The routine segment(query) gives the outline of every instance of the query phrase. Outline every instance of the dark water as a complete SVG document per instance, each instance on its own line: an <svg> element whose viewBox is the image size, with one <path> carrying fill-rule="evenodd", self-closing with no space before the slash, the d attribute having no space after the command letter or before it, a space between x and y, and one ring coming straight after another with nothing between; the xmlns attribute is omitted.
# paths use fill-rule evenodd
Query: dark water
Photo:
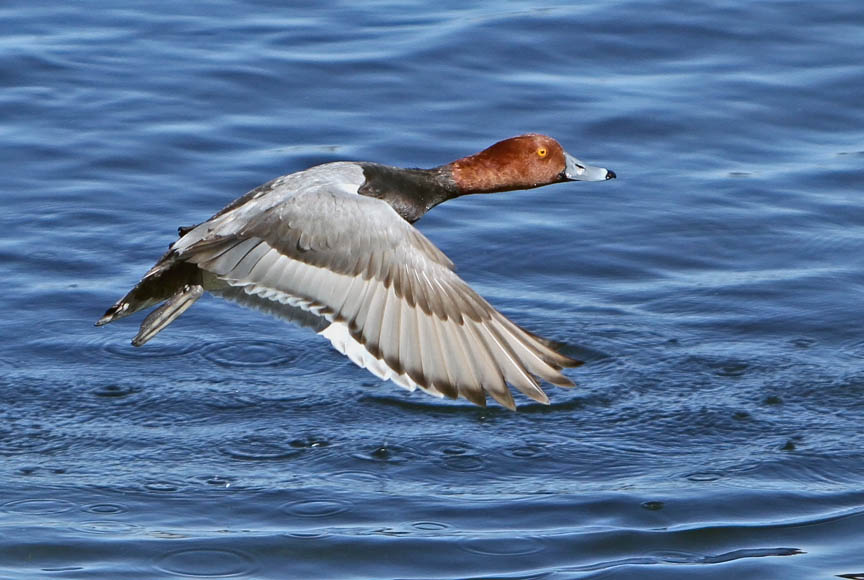
<svg viewBox="0 0 864 580"><path fill-rule="evenodd" d="M228 0L184 7L175 2L4 2L0 8L0 265L5 289L0 300L0 578L533 578L847 578L864 576L864 76L864 11L857 1L562 2L317 3L316 8ZM129 346L141 317L96 330L91 323L136 281L174 238L176 226L197 223L236 196L274 176L331 160L358 159L410 166L434 166L526 130L553 134L576 156L616 170L619 180L457 200L433 211L418 226L456 262L463 277L504 312L532 330L568 344L567 352L589 362L570 373L579 389L552 389L549 408L522 400L519 413L411 394L355 368L313 335L216 299L204 300L144 349Z"/></svg>

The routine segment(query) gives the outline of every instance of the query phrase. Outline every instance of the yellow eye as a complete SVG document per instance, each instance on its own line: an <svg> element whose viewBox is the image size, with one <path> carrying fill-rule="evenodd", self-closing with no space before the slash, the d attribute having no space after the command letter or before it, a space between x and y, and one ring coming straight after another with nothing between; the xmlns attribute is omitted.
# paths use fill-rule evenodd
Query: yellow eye
<svg viewBox="0 0 864 580"><path fill-rule="evenodd" d="M542 158L546 156L547 154L547 149L543 147L539 148L538 147L537 152L538 156Z"/></svg>

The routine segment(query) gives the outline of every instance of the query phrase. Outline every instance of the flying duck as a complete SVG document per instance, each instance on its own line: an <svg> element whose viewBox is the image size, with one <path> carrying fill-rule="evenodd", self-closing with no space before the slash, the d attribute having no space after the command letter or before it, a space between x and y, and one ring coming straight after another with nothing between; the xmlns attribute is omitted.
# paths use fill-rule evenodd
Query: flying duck
<svg viewBox="0 0 864 580"><path fill-rule="evenodd" d="M410 391L418 388L437 397L462 398L485 407L487 393L508 409L516 408L508 383L535 401L549 404L537 378L562 387L574 385L560 370L583 364L554 350L552 343L525 330L501 314L453 272L453 263L412 224L432 208L447 200L469 194L527 189L568 181L600 181L616 178L614 171L588 165L568 154L554 138L537 134L527 134L503 140L478 153L432 169L407 169L366 162L331 162L277 178L250 191L199 225L179 228L179 238L134 287L95 323L98 327L160 303L144 320L131 344L139 347L153 338L201 297L204 291L276 315L315 330L355 364Z"/></svg>

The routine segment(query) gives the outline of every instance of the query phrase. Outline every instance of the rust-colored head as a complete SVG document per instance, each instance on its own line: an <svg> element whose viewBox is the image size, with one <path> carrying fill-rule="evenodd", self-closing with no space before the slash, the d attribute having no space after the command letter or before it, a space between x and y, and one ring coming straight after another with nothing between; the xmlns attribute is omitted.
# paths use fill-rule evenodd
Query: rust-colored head
<svg viewBox="0 0 864 580"><path fill-rule="evenodd" d="M488 193L521 189L528 189L559 182L575 180L599 180L615 178L615 174L602 168L589 167L566 153L561 145L554 138L537 134L526 134L501 141L478 153L447 164L453 179L463 194L472 193Z"/></svg>

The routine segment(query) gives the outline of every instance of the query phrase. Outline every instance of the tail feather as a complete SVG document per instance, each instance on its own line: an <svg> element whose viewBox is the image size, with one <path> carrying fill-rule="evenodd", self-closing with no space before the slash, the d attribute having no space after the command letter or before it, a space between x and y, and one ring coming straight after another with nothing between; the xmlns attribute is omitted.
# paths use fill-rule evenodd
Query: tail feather
<svg viewBox="0 0 864 580"><path fill-rule="evenodd" d="M137 346L145 343L172 322L199 298L203 292L203 272L194 264L179 260L174 253L169 250L132 290L110 307L95 324L101 326L162 302L166 303L149 315L142 324L141 329L132 343Z"/></svg>
<svg viewBox="0 0 864 580"><path fill-rule="evenodd" d="M132 341L132 345L137 347L143 345L171 323L203 295L203 287L199 285L192 285L188 284L179 290L159 307L149 314L142 323L139 332Z"/></svg>

